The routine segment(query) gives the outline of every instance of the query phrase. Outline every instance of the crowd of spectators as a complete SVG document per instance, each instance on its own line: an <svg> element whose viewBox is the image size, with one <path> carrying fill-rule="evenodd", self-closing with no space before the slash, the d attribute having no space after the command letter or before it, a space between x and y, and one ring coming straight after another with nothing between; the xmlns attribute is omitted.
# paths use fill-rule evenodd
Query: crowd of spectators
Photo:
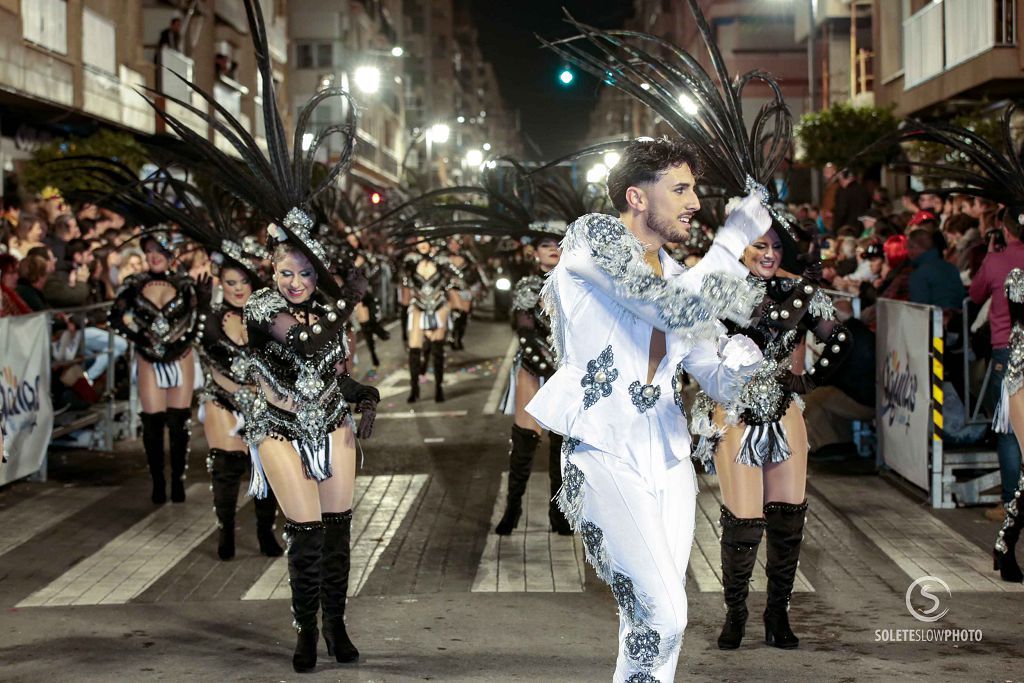
<svg viewBox="0 0 1024 683"><path fill-rule="evenodd" d="M85 408L99 401L103 394L117 389L105 382L111 358L107 348L113 341L113 358L120 359L128 349L124 339L107 334L105 312L95 305L111 301L120 285L128 276L145 268L143 254L138 245L139 226L133 225L121 214L86 202L73 206L68 204L55 188L47 188L30 200L7 204L0 220L0 317L25 315L42 311L52 311L53 397L55 412Z"/></svg>
<svg viewBox="0 0 1024 683"><path fill-rule="evenodd" d="M877 301L884 297L942 308L945 340L946 393L945 404L951 413L962 409L961 399L966 391L977 397L990 365L991 369L981 406L991 412L997 400L1008 355L1009 314L1002 286L1011 268L1024 268L1021 216L1006 215L1003 206L984 198L940 191L908 191L894 201L883 187L875 187L850 174L839 174L830 184L821 206L804 205L787 207L816 242L826 287L859 300L861 311L858 322L848 322L858 348L826 387L819 387L807 400L807 422L812 453L829 453L830 449L847 447L852 438L849 427L856 420L870 420L875 408L875 333L877 329ZM948 430L947 438L955 444L994 439L1001 463L1004 500L1011 496L1019 473L1020 454L1015 436L994 436L982 426L966 424L968 415L946 416L946 424L966 425L962 430ZM839 306L840 317L851 318L843 303ZM970 372L963 373L964 353L968 356Z"/></svg>

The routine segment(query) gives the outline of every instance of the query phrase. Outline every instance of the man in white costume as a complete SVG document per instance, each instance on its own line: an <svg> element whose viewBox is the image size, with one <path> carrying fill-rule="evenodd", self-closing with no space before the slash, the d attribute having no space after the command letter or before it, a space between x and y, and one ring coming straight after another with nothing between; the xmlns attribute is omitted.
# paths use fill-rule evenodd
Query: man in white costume
<svg viewBox="0 0 1024 683"><path fill-rule="evenodd" d="M726 337L719 319L747 320L760 295L746 280L747 269L738 261L745 247L771 227L771 219L757 192L742 200L721 227L709 252L697 267L685 271L661 247L667 242L683 242L700 203L695 191L696 151L680 140L642 138L630 144L608 176L608 193L620 217L588 213L568 228L560 264L548 275L543 296L552 319L552 338L560 368L525 408L542 426L565 437L562 455L564 480L558 503L583 539L588 559L611 588L620 610L619 649L614 681L637 683L672 682L687 618L685 575L693 536L697 487L678 376L684 371L717 401L731 401L759 364L762 355L752 340L742 336Z"/></svg>

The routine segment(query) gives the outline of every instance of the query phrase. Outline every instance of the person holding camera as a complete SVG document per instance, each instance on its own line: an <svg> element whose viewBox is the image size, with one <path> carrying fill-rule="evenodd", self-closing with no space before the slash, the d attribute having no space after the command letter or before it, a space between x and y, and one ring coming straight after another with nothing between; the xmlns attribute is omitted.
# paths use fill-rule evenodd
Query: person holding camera
<svg viewBox="0 0 1024 683"><path fill-rule="evenodd" d="M1011 328L1010 308L1004 287L1008 275L1015 268L1024 268L1024 243L1021 238L1024 227L1024 212L1019 213L1003 210L996 216L995 226L985 233L989 251L969 288L969 295L973 302L980 305L991 297L989 316L992 350L992 373L987 393L984 399L988 408L996 405L1001 394L1010 355L1009 340ZM1009 504L1013 499L1021 471L1021 451L1016 437L1011 433L997 433L996 446L1000 465L1001 497L1004 505ZM997 508L985 514L992 519L1003 520L1003 510Z"/></svg>

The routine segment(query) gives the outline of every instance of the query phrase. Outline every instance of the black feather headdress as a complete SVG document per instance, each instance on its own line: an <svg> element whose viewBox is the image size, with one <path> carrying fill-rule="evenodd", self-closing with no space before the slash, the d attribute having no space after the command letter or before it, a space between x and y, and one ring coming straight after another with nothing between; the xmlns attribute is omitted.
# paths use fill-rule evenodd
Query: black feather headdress
<svg viewBox="0 0 1024 683"><path fill-rule="evenodd" d="M226 154L180 119L153 104L158 114L185 144L191 156L197 157L221 187L276 224L270 236L276 241L286 241L302 251L318 272L318 284L336 299L341 292L331 275L327 253L315 234L311 203L314 197L335 182L350 167L356 139L356 108L348 93L338 88L325 89L317 93L299 110L290 151L279 111L265 24L259 0L243 0L255 51L257 66L263 82L262 112L265 125L266 154L246 127L211 96L190 82L182 81L211 107L208 112L186 101L164 94L166 98L202 119L231 146L239 158ZM340 156L315 182L313 176L316 154L326 139L337 134L343 141ZM341 121L314 131L310 126L315 108L329 101L341 101L346 112Z"/></svg>
<svg viewBox="0 0 1024 683"><path fill-rule="evenodd" d="M769 182L791 148L793 129L792 117L777 82L765 71L754 70L732 79L696 0L687 0L700 35L709 53L714 76L710 75L691 54L662 38L640 32L621 30L604 31L581 23L567 15L568 20L581 34L567 39L548 41L538 36L543 44L582 69L638 100L657 114L679 135L696 146L701 155L709 181L735 197L756 190L779 224L792 233L796 228L770 206ZM742 95L746 85L755 81L765 84L771 93L770 99L759 109L748 131L743 115Z"/></svg>
<svg viewBox="0 0 1024 683"><path fill-rule="evenodd" d="M1009 216L1019 224L1024 226L1024 163L1022 159L1023 148L1015 143L1011 123L1018 108L1017 104L1008 102L1003 107L1000 124L1001 140L995 145L970 129L944 122L904 121L896 133L877 142L861 152L860 156L901 143L918 141L936 143L947 149L947 159L945 163L923 162L908 160L897 162L897 166L915 175L936 177L945 181L943 191L980 196L1005 205Z"/></svg>
<svg viewBox="0 0 1024 683"><path fill-rule="evenodd" d="M255 285L259 280L259 263L267 258L268 254L255 238L239 227L244 223L240 219L244 208L237 199L209 183L194 183L184 179L186 175L161 166L141 179L126 165L106 158L81 156L64 158L59 162L91 177L99 189L93 200L102 204L113 202L148 227L143 231L143 240L154 239L166 250L173 251L169 239L170 227L202 246L220 266L227 265L243 270Z"/></svg>
<svg viewBox="0 0 1024 683"><path fill-rule="evenodd" d="M426 240L465 234L538 240L548 237L562 238L566 223L579 215L566 220L566 211L556 210L552 199L557 196L564 202L569 200L560 194L565 190L548 179L539 183L517 159L503 156L492 159L480 185L462 185L428 191L403 203L381 217L377 223L383 226L392 242L404 243L410 239Z"/></svg>

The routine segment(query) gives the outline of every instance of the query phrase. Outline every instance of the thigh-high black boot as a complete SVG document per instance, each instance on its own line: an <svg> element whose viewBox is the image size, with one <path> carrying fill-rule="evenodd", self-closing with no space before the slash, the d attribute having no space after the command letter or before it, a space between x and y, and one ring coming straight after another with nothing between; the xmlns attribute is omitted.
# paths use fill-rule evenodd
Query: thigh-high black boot
<svg viewBox="0 0 1024 683"><path fill-rule="evenodd" d="M141 413L142 437L148 467L152 481L152 488L151 499L154 504L163 504L167 501L166 480L164 470L165 461L164 438L166 419L166 413L161 412L157 413Z"/></svg>
<svg viewBox="0 0 1024 683"><path fill-rule="evenodd" d="M548 469L550 482L549 521L553 530L560 535L572 535L572 528L557 504L557 494L562 485L561 451L563 440L561 435L549 431L549 465Z"/></svg>
<svg viewBox="0 0 1024 683"><path fill-rule="evenodd" d="M432 344L431 349L435 382L435 402L444 402L445 398L443 390L443 383L445 367L445 345L440 342Z"/></svg>
<svg viewBox="0 0 1024 683"><path fill-rule="evenodd" d="M297 641L293 657L293 667L296 672L307 672L315 668L317 657L317 644L319 635L317 621L321 590L321 569L325 536L324 524L320 521L310 522L294 522L287 519L284 528L287 550L288 566L292 605L293 622L297 632Z"/></svg>
<svg viewBox="0 0 1024 683"><path fill-rule="evenodd" d="M409 353L410 393L408 402L413 403L419 399L420 389L419 385L421 361L421 349L417 348L410 348Z"/></svg>
<svg viewBox="0 0 1024 683"><path fill-rule="evenodd" d="M460 318L456 321L455 326L454 333L456 349L460 350L464 350L464 339L470 317L470 313L467 311L461 314Z"/></svg>
<svg viewBox="0 0 1024 683"><path fill-rule="evenodd" d="M280 557L284 551L277 541L275 534L275 520L277 513L277 501L272 489L268 489L266 498L253 498L255 516L257 521L257 537L261 554L270 557Z"/></svg>
<svg viewBox="0 0 1024 683"><path fill-rule="evenodd" d="M185 497L184 479L188 464L189 442L191 431L191 408L167 408L167 424L169 436L169 450L171 474L171 502L185 502Z"/></svg>
<svg viewBox="0 0 1024 683"><path fill-rule="evenodd" d="M249 464L249 455L239 451L227 451L211 447L207 461L207 465L211 478L214 508L219 527L218 556L221 560L229 560L235 556L235 516L241 479L246 472Z"/></svg>
<svg viewBox="0 0 1024 683"><path fill-rule="evenodd" d="M1015 547L1020 536L1021 528L1024 523L1022 512L1020 507L1024 502L1020 499L1024 493L1024 472L1022 472L1014 498L1005 505L1005 518L1002 526L998 534L993 553L994 569L999 570L1002 580L1009 582L1021 583L1024 579L1024 575L1016 559L1015 552Z"/></svg>
<svg viewBox="0 0 1024 683"><path fill-rule="evenodd" d="M502 518L496 527L495 532L500 535L509 535L518 524L522 511L522 498L525 493L531 472L534 453L540 441L540 435L531 429L523 428L513 424L510 444L508 486L506 508Z"/></svg>
<svg viewBox="0 0 1024 683"><path fill-rule="evenodd" d="M336 661L344 663L358 661L359 652L348 636L345 621L345 614L351 559L350 554L352 510L341 513L324 513L323 518L325 533L321 596L323 633L329 654L335 657Z"/></svg>
<svg viewBox="0 0 1024 683"><path fill-rule="evenodd" d="M767 644L784 649L796 648L800 641L790 628L788 617L789 604L797 570L807 508L806 501L801 504L770 502L764 506L767 551L766 574L768 579L766 609L764 617Z"/></svg>
<svg viewBox="0 0 1024 683"><path fill-rule="evenodd" d="M765 526L765 520L761 518L736 518L726 506L722 505L720 520L722 534L720 539L723 594L727 610L726 619L717 641L719 649L735 649L739 647L745 632L745 626L748 616L747 600L750 579L755 565L758 548L761 542Z"/></svg>

